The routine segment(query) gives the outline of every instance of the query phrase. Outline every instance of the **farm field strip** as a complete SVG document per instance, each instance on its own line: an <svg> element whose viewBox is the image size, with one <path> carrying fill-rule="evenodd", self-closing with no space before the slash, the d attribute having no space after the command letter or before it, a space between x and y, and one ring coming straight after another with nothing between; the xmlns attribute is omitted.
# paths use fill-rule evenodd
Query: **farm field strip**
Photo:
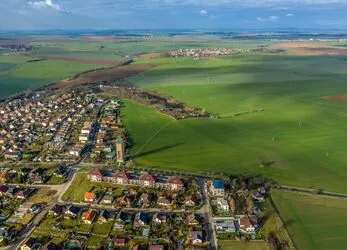
<svg viewBox="0 0 347 250"><path fill-rule="evenodd" d="M289 233L297 245L298 249L344 249L347 247L344 234L342 229L346 223L347 213L347 200L343 199L318 196L287 191L273 190L272 193L272 197Z"/></svg>

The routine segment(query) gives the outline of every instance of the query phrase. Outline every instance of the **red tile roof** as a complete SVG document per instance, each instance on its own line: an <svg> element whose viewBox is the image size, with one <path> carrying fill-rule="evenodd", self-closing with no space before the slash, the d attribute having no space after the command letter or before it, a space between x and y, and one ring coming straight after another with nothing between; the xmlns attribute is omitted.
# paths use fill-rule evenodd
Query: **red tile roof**
<svg viewBox="0 0 347 250"><path fill-rule="evenodd" d="M85 220L92 220L95 216L96 212L93 210L90 209L82 213L82 219Z"/></svg>
<svg viewBox="0 0 347 250"><path fill-rule="evenodd" d="M245 215L241 217L240 220L240 226L243 227L248 227L252 226L251 222L248 216L249 215Z"/></svg>
<svg viewBox="0 0 347 250"><path fill-rule="evenodd" d="M94 200L95 198L95 193L91 192L86 192L84 195L84 199L87 200Z"/></svg>
<svg viewBox="0 0 347 250"><path fill-rule="evenodd" d="M153 176L151 174L145 173L146 174L142 174L139 178L140 181L146 181L155 182L155 180Z"/></svg>
<svg viewBox="0 0 347 250"><path fill-rule="evenodd" d="M115 244L118 245L125 245L126 241L126 239L122 238L116 238L114 241Z"/></svg>
<svg viewBox="0 0 347 250"><path fill-rule="evenodd" d="M88 172L88 175L93 175L102 176L102 175L99 169L95 168L91 170Z"/></svg>
<svg viewBox="0 0 347 250"><path fill-rule="evenodd" d="M170 184L183 185L183 183L179 177L175 176L172 176L168 178L167 183Z"/></svg>
<svg viewBox="0 0 347 250"><path fill-rule="evenodd" d="M127 179L128 179L128 177L125 171L116 171L114 175L114 177L118 178Z"/></svg>

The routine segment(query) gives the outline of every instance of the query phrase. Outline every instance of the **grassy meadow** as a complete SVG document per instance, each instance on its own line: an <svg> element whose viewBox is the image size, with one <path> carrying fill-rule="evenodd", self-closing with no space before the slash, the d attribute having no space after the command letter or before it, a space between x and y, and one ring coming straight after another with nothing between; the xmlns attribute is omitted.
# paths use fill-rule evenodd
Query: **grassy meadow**
<svg viewBox="0 0 347 250"><path fill-rule="evenodd" d="M322 96L344 94L347 89L345 68L347 64L346 58L322 57L303 57L299 56L247 54L229 57L196 60L184 58L168 58L138 61L138 63L157 62L160 66L128 79L140 87L154 90L173 96L181 102L204 108L225 118L219 119L195 119L170 122L169 119L144 107L133 104L125 108L125 121L134 142L132 153L136 155L135 160L137 164L154 167L188 171L226 173L263 174L284 184L323 189L342 192L347 189L347 157L345 152L347 137L342 130L347 120L346 105L344 101L322 100ZM261 109L265 111L237 115ZM270 163L264 167L263 162ZM143 121L137 121L143 116ZM159 125L153 126L153 122Z"/></svg>
<svg viewBox="0 0 347 250"><path fill-rule="evenodd" d="M330 198L292 192L273 190L272 193L272 197L283 221L297 248L298 249L312 250L315 249L347 249L347 244L345 237L344 228L347 222L347 200L335 198Z"/></svg>

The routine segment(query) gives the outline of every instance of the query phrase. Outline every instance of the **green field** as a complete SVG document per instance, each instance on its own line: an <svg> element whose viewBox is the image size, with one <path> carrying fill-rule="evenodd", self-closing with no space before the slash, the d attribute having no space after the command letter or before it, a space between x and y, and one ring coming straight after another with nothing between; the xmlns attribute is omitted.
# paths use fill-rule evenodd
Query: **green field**
<svg viewBox="0 0 347 250"><path fill-rule="evenodd" d="M192 38L186 37L179 38L165 37L150 39L138 39L134 38L121 42L99 41L84 41L80 39L60 41L58 40L55 41L40 39L31 43L34 49L31 53L36 54L59 55L64 55L80 57L99 57L111 59L118 59L122 56L129 55L134 55L153 52L165 52L173 49L196 48L212 48L216 47L229 48L255 48L259 45L271 44L273 42L259 40L255 41L249 40L224 40L220 38L211 36L212 37L196 37Z"/></svg>
<svg viewBox="0 0 347 250"><path fill-rule="evenodd" d="M124 109L125 122L135 144L131 152L136 155L135 161L140 165L187 171L225 173L263 174L284 184L315 188L320 188L343 192L347 187L347 157L343 150L347 145L347 137L343 132L344 125L347 121L346 102L322 100L322 96L344 94L347 89L345 68L347 64L346 58L320 57L305 57L282 55L241 55L233 57L197 60L189 59L157 59L149 61L160 63L160 66L128 79L139 87L156 90L173 96L180 101L206 109L225 118L221 119L206 119L182 120L169 123L170 119L141 106L132 104ZM238 116L233 115L263 109L263 112L251 113ZM262 162L274 162L266 167L261 167Z"/></svg>
<svg viewBox="0 0 347 250"><path fill-rule="evenodd" d="M269 44L269 41L255 41L225 40L215 37L178 38L164 37L153 40L129 39L125 42L95 41L84 41L83 39L62 37L33 37L35 41L31 42L32 49L29 53L32 57L45 55L50 56L69 57L73 58L90 59L125 60L126 56L133 56L144 53L155 52L165 52L171 49L188 48L198 48L215 47L254 48L260 44ZM42 61L28 62L34 58L16 55L0 55L0 99L26 90L31 90L49 83L66 78L80 72L103 66L85 62L73 62L51 59Z"/></svg>
<svg viewBox="0 0 347 250"><path fill-rule="evenodd" d="M264 242L246 242L228 241L219 241L219 249L222 250L267 250L269 249L266 243Z"/></svg>
<svg viewBox="0 0 347 250"><path fill-rule="evenodd" d="M29 62L34 59L29 57L19 56L0 56L0 99L25 90L38 88L39 87L74 75L74 74L98 67L103 66L89 63L82 63L57 60L49 60L35 61Z"/></svg>
<svg viewBox="0 0 347 250"><path fill-rule="evenodd" d="M302 194L291 192L273 190L272 195L273 199L279 211L281 217L287 229L298 249L303 249L307 250L314 249L347 249L347 244L344 229L347 222L347 200Z"/></svg>

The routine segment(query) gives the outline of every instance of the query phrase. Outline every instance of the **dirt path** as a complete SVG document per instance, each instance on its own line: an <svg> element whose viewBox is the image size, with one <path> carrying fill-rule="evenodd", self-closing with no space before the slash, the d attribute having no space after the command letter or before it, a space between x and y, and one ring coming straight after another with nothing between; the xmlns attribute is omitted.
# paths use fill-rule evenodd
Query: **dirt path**
<svg viewBox="0 0 347 250"><path fill-rule="evenodd" d="M165 124L154 133L136 152L135 155L137 155L152 141L156 136L160 134L160 132L166 128L166 127L175 122L176 122L176 120L172 120Z"/></svg>
<svg viewBox="0 0 347 250"><path fill-rule="evenodd" d="M281 185L276 187L273 189L286 190L284 191L303 193L308 194L316 196L323 196L337 198L347 199L347 194L339 193L335 193L331 192L323 191L318 192L317 190L313 189L303 188L299 187L295 187L289 186Z"/></svg>

